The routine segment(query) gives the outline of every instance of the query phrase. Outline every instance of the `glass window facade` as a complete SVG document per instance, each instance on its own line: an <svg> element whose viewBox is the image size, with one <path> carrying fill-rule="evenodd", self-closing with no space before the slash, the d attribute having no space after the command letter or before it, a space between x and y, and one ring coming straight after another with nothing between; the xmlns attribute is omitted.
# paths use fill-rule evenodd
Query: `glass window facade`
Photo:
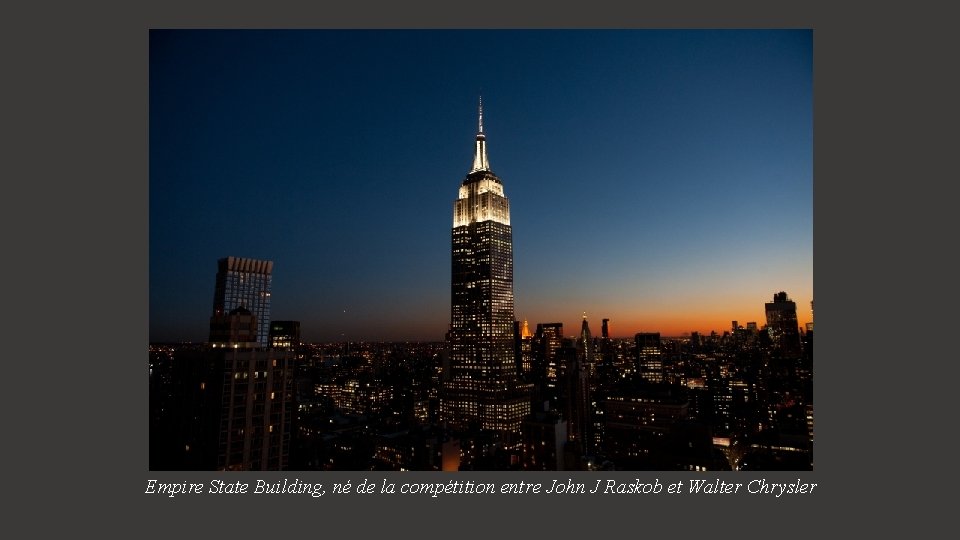
<svg viewBox="0 0 960 540"><path fill-rule="evenodd" d="M273 262L237 257L226 257L218 261L218 268L213 305L214 316L225 315L238 308L244 308L256 317L257 333L257 341L260 347L270 347L269 332L271 321L271 291Z"/></svg>

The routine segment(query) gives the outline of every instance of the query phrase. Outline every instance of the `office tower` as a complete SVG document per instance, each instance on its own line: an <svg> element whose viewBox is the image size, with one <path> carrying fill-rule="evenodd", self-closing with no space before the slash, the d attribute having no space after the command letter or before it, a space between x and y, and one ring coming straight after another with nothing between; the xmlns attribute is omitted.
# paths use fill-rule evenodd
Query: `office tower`
<svg viewBox="0 0 960 540"><path fill-rule="evenodd" d="M271 326L270 299L272 262L232 257L219 260L215 289L214 312L211 318L211 344L215 349L204 355L221 377L222 385L215 379L209 381L213 391L223 387L220 398L217 470L279 470L287 468L293 412L293 355L289 351L271 348ZM280 327L290 330L300 325L280 323ZM223 311L228 309L229 313L224 325ZM222 340L213 342L216 335Z"/></svg>
<svg viewBox="0 0 960 540"><path fill-rule="evenodd" d="M601 338L598 342L598 347L594 352L597 369L597 375L595 379L590 382L593 387L599 384L599 380L609 375L614 365L614 347L609 334L609 323L610 319L602 319L601 334Z"/></svg>
<svg viewBox="0 0 960 540"><path fill-rule="evenodd" d="M495 432L519 446L519 433L522 420L530 412L530 404L519 383L514 351L514 311L512 233L508 200L505 195L502 181L490 170L483 127L482 101L479 108L479 128L476 136L473 166L460 186L458 199L454 202L452 235L451 324L449 335L451 352L450 371L441 401L441 418L453 429L461 430L478 428Z"/></svg>
<svg viewBox="0 0 960 540"><path fill-rule="evenodd" d="M272 348L278 348L295 349L301 346L300 329L300 321L273 321L270 326L270 335L269 333L270 343Z"/></svg>
<svg viewBox="0 0 960 540"><path fill-rule="evenodd" d="M662 357L660 345L660 335L658 331L657 333L637 333L635 337L636 341L637 357L637 366L638 372L643 380L654 383L658 383L663 382L664 378Z"/></svg>
<svg viewBox="0 0 960 540"><path fill-rule="evenodd" d="M281 470L287 468L289 457L291 426L293 418L293 356L290 351L277 349L229 349L221 350L222 357L217 359L218 368L222 364L223 391L219 430L218 470Z"/></svg>
<svg viewBox="0 0 960 540"><path fill-rule="evenodd" d="M677 426L685 422L688 417L689 402L684 398L666 391L659 391L640 392L636 390L615 391L603 402L604 416L604 452L618 466L627 470L638 469L674 468L665 466L664 460L665 442Z"/></svg>
<svg viewBox="0 0 960 540"><path fill-rule="evenodd" d="M237 308L243 308L251 313L256 319L256 341L260 347L270 347L269 339L272 273L273 262L237 257L227 257L219 260L213 304L213 318L224 317ZM215 336L211 335L210 342L216 342Z"/></svg>
<svg viewBox="0 0 960 540"><path fill-rule="evenodd" d="M773 302L765 303L767 326L773 349L779 352L782 357L796 358L800 357L800 339L795 302L789 299L786 292L781 291L774 295Z"/></svg>
<svg viewBox="0 0 960 540"><path fill-rule="evenodd" d="M521 378L528 378L532 375L533 365L532 334L529 328L528 321L524 320L521 324L518 320L516 330L515 343L516 351L515 349L516 361L520 369Z"/></svg>
<svg viewBox="0 0 960 540"><path fill-rule="evenodd" d="M207 348L176 350L171 363L169 381L162 390L164 401L157 404L156 415L151 414L151 439L159 441L151 450L151 469L174 470L282 470L288 467L293 415L293 385L294 353L290 350L269 348L262 345L268 335L262 321L270 321L269 299L271 263L231 257L220 260L215 289L214 312L210 319L210 340Z"/></svg>
<svg viewBox="0 0 960 540"><path fill-rule="evenodd" d="M569 448L573 450L575 457L587 454L592 447L592 423L590 401L589 366L583 361L585 357L579 339L576 347L562 347L557 351L558 363L562 366L559 381L559 393L563 418L568 423L568 441L573 443Z"/></svg>
<svg viewBox="0 0 960 540"><path fill-rule="evenodd" d="M213 321L220 321L222 310L230 308L226 329L220 329L220 335L232 339L238 337L241 341L210 343L226 350L214 351L206 355L222 375L222 393L219 419L218 470L280 470L286 468L289 452L292 416L293 354L284 350L270 348L271 319L270 300L272 262L232 257L219 260L215 289L214 313L211 319L211 337L218 333ZM217 386L215 379L210 386Z"/></svg>
<svg viewBox="0 0 960 540"><path fill-rule="evenodd" d="M577 342L577 348L581 358L581 362L588 371L591 377L595 376L596 372L594 347L593 340L586 316L585 314L583 317L580 336Z"/></svg>
<svg viewBox="0 0 960 540"><path fill-rule="evenodd" d="M522 464L524 470L565 470L565 450L568 438L567 429L567 422L560 417L557 411L550 410L536 411L524 421L523 440L523 459Z"/></svg>
<svg viewBox="0 0 960 540"><path fill-rule="evenodd" d="M532 379L535 385L536 391L535 401L549 400L556 406L559 395L558 390L558 379L561 368L557 353L563 342L563 328L562 323L538 323L533 340L532 347L534 357L533 368L534 375Z"/></svg>
<svg viewBox="0 0 960 540"><path fill-rule="evenodd" d="M159 402L151 394L151 404L156 414L151 415L151 448L150 469L177 470L282 470L288 466L294 409L293 396L294 351L287 349L262 347L268 336L262 323L270 320L270 263L229 257L220 261L214 296L214 312L210 319L210 340L206 347L176 350L170 363L169 376L163 388L150 388L158 393ZM298 325L281 324L287 330L298 329Z"/></svg>
<svg viewBox="0 0 960 540"><path fill-rule="evenodd" d="M562 345L563 339L563 323L538 323L536 329L534 336L534 342L535 354L542 358L538 359L546 366L554 362L556 350Z"/></svg>

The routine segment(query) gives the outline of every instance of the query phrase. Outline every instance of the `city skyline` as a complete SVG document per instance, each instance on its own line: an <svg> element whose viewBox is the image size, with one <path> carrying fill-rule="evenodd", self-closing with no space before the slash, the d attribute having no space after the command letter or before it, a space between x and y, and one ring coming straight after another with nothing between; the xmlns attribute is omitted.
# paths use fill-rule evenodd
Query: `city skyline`
<svg viewBox="0 0 960 540"><path fill-rule="evenodd" d="M442 340L449 326L449 205L470 165L478 96L483 95L492 169L509 180L514 217L516 319L530 323L563 322L572 334L585 311L595 333L607 318L615 338L651 331L666 336L729 330L731 321L764 323L764 303L783 290L796 302L800 327L811 321L812 281L812 37L811 31L152 31L150 65L150 341L204 341L216 260L230 255L274 262L273 318L301 321L304 341L369 340Z"/></svg>

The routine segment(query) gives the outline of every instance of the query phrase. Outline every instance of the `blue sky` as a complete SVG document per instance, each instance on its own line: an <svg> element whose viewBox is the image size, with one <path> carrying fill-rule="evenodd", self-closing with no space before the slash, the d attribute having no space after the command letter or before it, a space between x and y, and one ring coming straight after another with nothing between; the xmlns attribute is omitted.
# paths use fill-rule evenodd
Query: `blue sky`
<svg viewBox="0 0 960 540"><path fill-rule="evenodd" d="M667 335L728 329L731 320L764 322L762 305L783 289L797 302L801 323L808 321L813 291L813 197L812 32L808 30L547 30L525 31L170 30L150 32L150 340L205 340L218 258L229 255L274 260L273 319L300 319L305 340L441 340L449 324L450 232L456 190L471 166L479 97L482 93L490 167L503 181L511 206L514 239L516 316L531 323L561 321L575 335L585 311L596 335L602 318L610 318L614 336L657 330Z"/></svg>

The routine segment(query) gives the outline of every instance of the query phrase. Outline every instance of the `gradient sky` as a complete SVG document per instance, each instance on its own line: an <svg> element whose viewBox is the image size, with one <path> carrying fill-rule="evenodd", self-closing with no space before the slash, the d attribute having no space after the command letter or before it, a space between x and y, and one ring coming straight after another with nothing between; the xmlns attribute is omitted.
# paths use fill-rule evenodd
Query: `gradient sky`
<svg viewBox="0 0 960 540"><path fill-rule="evenodd" d="M450 241L453 201L471 165L479 94L484 98L484 124L491 168L503 181L510 202L514 244L516 317L530 322L563 322L566 335L578 334L584 311L596 336L608 317L614 337L655 330L668 336L729 330L730 321L765 323L764 303L783 290L797 303L800 323L809 322L813 291L813 199L812 30L635 30L439 31L174 30L150 32L149 200L150 218L150 341L206 340L218 258L232 256L274 260L272 318L301 321L303 340L442 340L450 321Z"/></svg>

